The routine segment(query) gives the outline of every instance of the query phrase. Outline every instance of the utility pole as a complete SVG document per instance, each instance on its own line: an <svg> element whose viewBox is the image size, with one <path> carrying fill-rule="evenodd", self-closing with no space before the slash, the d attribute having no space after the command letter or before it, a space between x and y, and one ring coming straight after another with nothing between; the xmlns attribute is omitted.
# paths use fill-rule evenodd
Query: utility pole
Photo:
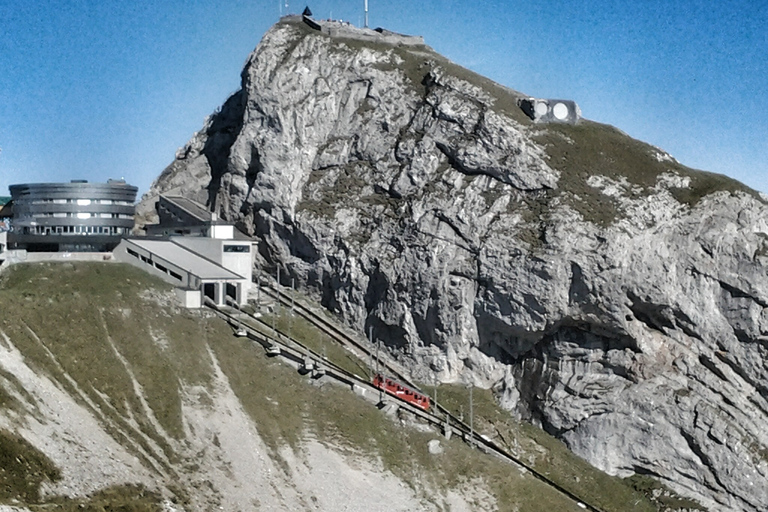
<svg viewBox="0 0 768 512"><path fill-rule="evenodd" d="M369 379L372 380L374 376L375 375L371 375L372 372L374 367L373 362L373 347L372 326L370 326L369 329L369 342L371 346L371 349L369 353Z"/></svg>
<svg viewBox="0 0 768 512"><path fill-rule="evenodd" d="M280 268L278 264L277 269L277 278L275 290L275 316L279 316L280 312Z"/></svg>
<svg viewBox="0 0 768 512"><path fill-rule="evenodd" d="M291 278L291 308L290 313L291 311L291 317L293 317L294 313L294 305L295 285L295 278Z"/></svg>
<svg viewBox="0 0 768 512"><path fill-rule="evenodd" d="M369 20L368 15L368 0L365 0L364 5L365 3L365 16L364 27L367 28L368 28L368 24Z"/></svg>
<svg viewBox="0 0 768 512"><path fill-rule="evenodd" d="M472 443L474 443L474 439L473 416L473 387L471 383L470 384L469 395L470 417L470 438L472 441Z"/></svg>
<svg viewBox="0 0 768 512"><path fill-rule="evenodd" d="M277 317L280 313L280 267L278 264L277 271L277 283L275 286L275 308L272 312L272 330L277 338L277 332L275 329L275 322L277 321Z"/></svg>
<svg viewBox="0 0 768 512"><path fill-rule="evenodd" d="M256 301L257 311L261 311L260 294L260 281L261 265L257 266L257 275L256 279L257 287L257 294Z"/></svg>
<svg viewBox="0 0 768 512"><path fill-rule="evenodd" d="M272 315L272 327L273 335L275 338L276 339L277 338L276 327L276 319L277 315L276 310L273 310Z"/></svg>
<svg viewBox="0 0 768 512"><path fill-rule="evenodd" d="M377 338L376 343L376 373L378 376L379 372L379 341Z"/></svg>
<svg viewBox="0 0 768 512"><path fill-rule="evenodd" d="M288 337L291 338L292 325L294 312L294 294L295 280L293 277L291 280L291 300L290 313L288 319Z"/></svg>

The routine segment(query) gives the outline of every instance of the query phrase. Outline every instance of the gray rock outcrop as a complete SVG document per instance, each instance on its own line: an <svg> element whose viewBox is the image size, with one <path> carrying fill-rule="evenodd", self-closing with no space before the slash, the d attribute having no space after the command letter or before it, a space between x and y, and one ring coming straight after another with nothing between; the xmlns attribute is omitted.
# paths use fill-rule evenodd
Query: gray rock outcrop
<svg viewBox="0 0 768 512"><path fill-rule="evenodd" d="M467 381L494 389L506 408L563 439L571 449L610 474L648 474L713 510L768 510L768 257L768 208L766 198L722 177L687 169L662 151L632 140L613 128L582 120L575 126L536 126L515 107L520 95L453 65L425 46L405 46L324 35L293 19L273 26L248 60L242 74L242 88L204 125L155 183L138 210L148 219L159 193L183 194L203 202L259 239L261 257L321 299L324 305L361 330L370 328L425 381L436 377L445 382Z"/></svg>

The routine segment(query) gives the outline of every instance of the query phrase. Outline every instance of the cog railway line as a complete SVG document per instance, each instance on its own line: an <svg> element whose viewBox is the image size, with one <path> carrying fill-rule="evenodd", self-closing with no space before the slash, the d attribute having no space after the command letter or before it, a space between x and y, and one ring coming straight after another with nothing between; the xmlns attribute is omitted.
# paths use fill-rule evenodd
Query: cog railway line
<svg viewBox="0 0 768 512"><path fill-rule="evenodd" d="M373 384L371 378L366 379L339 366L297 340L269 324L257 316L246 312L233 303L226 307L217 306L207 299L205 305L231 325L238 336L244 336L263 346L268 355L280 355L298 367L302 373L309 374L316 379L329 378L351 387L358 395L384 409L392 404L441 430L447 437L454 433L458 434L466 443L516 466L519 470L528 472L534 477L569 498L580 508L594 512L605 512L599 508L584 501L578 496L541 473L487 437L479 434L462 420L435 401L431 402L430 410L426 410L399 397L384 391ZM269 288L261 287L261 291L308 321L316 328L359 357L369 358L374 356L371 349L321 315L292 298L269 283ZM378 359L382 373L387 373L413 389L418 389L392 361Z"/></svg>

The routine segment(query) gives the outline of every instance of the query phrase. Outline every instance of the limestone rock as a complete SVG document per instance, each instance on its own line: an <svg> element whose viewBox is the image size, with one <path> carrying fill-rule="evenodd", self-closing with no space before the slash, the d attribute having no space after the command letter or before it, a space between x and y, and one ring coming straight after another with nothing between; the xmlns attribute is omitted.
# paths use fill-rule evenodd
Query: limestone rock
<svg viewBox="0 0 768 512"><path fill-rule="evenodd" d="M563 439L575 452L611 474L653 474L678 493L695 498L712 510L768 510L768 210L765 199L722 177L689 170L656 148L634 141L614 129L584 120L572 126L536 126L515 107L520 95L453 65L425 46L331 37L295 21L283 21L271 29L249 59L242 74L242 89L214 114L157 180L139 208L148 215L158 193L184 194L198 199L260 240L260 255L267 266L281 267L284 284L292 279L355 328L373 332L423 380L466 381L494 389L505 407Z"/></svg>

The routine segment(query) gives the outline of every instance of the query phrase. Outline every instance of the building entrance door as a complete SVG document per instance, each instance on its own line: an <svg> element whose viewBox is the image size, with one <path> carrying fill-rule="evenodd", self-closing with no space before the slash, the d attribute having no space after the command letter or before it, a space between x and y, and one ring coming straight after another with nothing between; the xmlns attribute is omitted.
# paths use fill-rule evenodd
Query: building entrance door
<svg viewBox="0 0 768 512"><path fill-rule="evenodd" d="M215 303L216 302L215 291L216 284L214 283L205 283L203 286L203 295L208 298Z"/></svg>

